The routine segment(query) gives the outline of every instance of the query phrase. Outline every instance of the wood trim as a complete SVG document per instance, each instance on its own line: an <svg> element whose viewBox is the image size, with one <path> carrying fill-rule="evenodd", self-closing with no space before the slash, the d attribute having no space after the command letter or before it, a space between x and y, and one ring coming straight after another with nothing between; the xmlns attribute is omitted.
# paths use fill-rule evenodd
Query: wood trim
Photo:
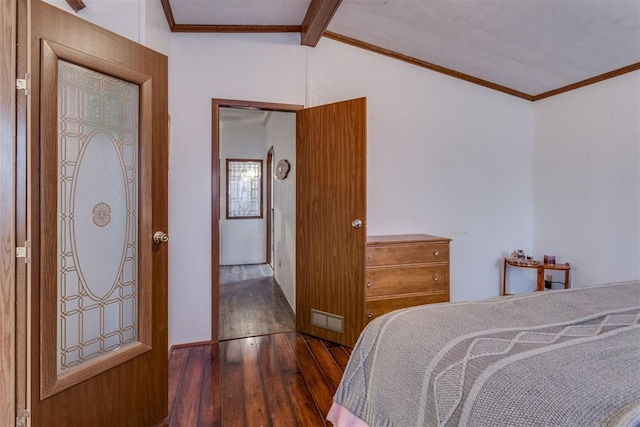
<svg viewBox="0 0 640 427"><path fill-rule="evenodd" d="M0 6L0 152L0 425L14 425L16 417L16 314L15 273L16 261L14 247L16 243L15 237L14 214L16 191L15 175L16 167L16 101L15 78L17 23L17 1L1 1Z"/></svg>
<svg viewBox="0 0 640 427"><path fill-rule="evenodd" d="M343 0L312 0L302 23L301 34L301 45L305 45L315 47L324 33L335 13Z"/></svg>
<svg viewBox="0 0 640 427"><path fill-rule="evenodd" d="M41 40L41 111L40 118L41 140L46 141L57 141L57 113L58 63L60 59L132 82L140 85L140 159L139 219L138 242L139 249L138 312L138 342L88 362L64 374L59 374L57 370L57 316L57 287L45 285L41 287L40 316L40 345L41 349L40 366L40 398L44 399L71 387L151 350L152 338L152 309L151 302L153 285L151 248L152 220L151 152L152 146L152 87L151 77L50 41ZM41 188L40 224L50 233L43 237L42 266L40 272L41 284L55 284L57 276L55 272L56 261L57 199L57 143L43 144L40 171L43 181L49 183Z"/></svg>
<svg viewBox="0 0 640 427"><path fill-rule="evenodd" d="M29 339L28 328L27 292L29 287L28 276L28 265L24 263L17 263L15 270L16 317L16 410L23 408L30 410L27 397L29 392L27 371L29 367L29 359L27 349L27 343ZM15 242L23 242L30 240L33 245L33 240L28 237L27 222L27 131L28 97L23 94L17 98L16 109L16 162L15 175L16 179L15 190ZM28 71L28 35L27 2L19 1L17 5L17 30L16 75L25 76ZM35 264L32 258L31 267ZM27 84L32 85L31 80ZM28 254L33 258L32 254Z"/></svg>
<svg viewBox="0 0 640 427"><path fill-rule="evenodd" d="M220 133L219 107L226 105L220 102L221 100L212 99L212 146L211 151L212 155L211 164L211 275L211 340L213 343L218 342L219 332L219 297L220 255L219 251L220 243L219 239L220 219Z"/></svg>
<svg viewBox="0 0 640 427"><path fill-rule="evenodd" d="M163 8L164 14L171 32L202 33L290 33L301 32L302 26L298 25L224 25L202 24L176 24L172 9L170 0L160 0Z"/></svg>
<svg viewBox="0 0 640 427"><path fill-rule="evenodd" d="M563 93L612 78L635 71L640 70L640 62L624 67L620 68L579 82L533 96L533 102Z"/></svg>
<svg viewBox="0 0 640 427"><path fill-rule="evenodd" d="M204 24L200 25L192 24L174 24L170 31L175 32L200 33L296 33L301 31L302 26L290 25L210 25Z"/></svg>
<svg viewBox="0 0 640 427"><path fill-rule="evenodd" d="M218 107L248 109L256 109L268 111L291 112L295 112L303 108L303 105L291 104L275 103L251 101L223 99L214 99Z"/></svg>
<svg viewBox="0 0 640 427"><path fill-rule="evenodd" d="M66 0L66 1L68 4L76 13L85 8L86 6L82 0Z"/></svg>
<svg viewBox="0 0 640 427"><path fill-rule="evenodd" d="M161 4L169 27L172 32L173 32L173 30L176 25L173 14L171 6L169 0L161 0Z"/></svg>
<svg viewBox="0 0 640 427"><path fill-rule="evenodd" d="M169 358L171 357L171 353L175 350L182 348L195 346L208 345L216 344L216 342L214 341L209 340L207 341L202 341L186 343L178 344L171 345L169 351Z"/></svg>
<svg viewBox="0 0 640 427"><path fill-rule="evenodd" d="M345 36L327 31L324 36L331 39L389 57L440 73L501 92L521 98L529 101L533 101L533 96L522 92L481 79L443 67L412 57L405 55Z"/></svg>
<svg viewBox="0 0 640 427"><path fill-rule="evenodd" d="M223 107L230 108L246 108L285 112L295 112L303 108L303 105L278 103L261 102L253 101L212 98L212 120L211 125L212 129L211 162L211 275L211 342L218 342L219 328L219 231L220 209L220 131L219 109Z"/></svg>
<svg viewBox="0 0 640 427"><path fill-rule="evenodd" d="M273 190L272 186L273 180L273 166L274 148L272 145L267 152L266 171L265 175L266 183L266 202L267 207L266 211L266 264L272 265L272 261L271 257L272 253L272 228L273 218L272 214L273 204Z"/></svg>

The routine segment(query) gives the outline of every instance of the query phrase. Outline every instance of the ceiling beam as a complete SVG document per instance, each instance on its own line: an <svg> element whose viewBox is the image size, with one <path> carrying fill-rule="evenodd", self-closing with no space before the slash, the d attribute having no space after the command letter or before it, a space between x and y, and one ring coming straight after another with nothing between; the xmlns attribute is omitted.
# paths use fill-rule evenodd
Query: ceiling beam
<svg viewBox="0 0 640 427"><path fill-rule="evenodd" d="M86 6L82 0L66 0L66 1L68 4L76 13L85 8Z"/></svg>
<svg viewBox="0 0 640 427"><path fill-rule="evenodd" d="M325 32L330 22L343 0L312 0L310 4L302 24L301 37L301 44L308 46L315 47Z"/></svg>

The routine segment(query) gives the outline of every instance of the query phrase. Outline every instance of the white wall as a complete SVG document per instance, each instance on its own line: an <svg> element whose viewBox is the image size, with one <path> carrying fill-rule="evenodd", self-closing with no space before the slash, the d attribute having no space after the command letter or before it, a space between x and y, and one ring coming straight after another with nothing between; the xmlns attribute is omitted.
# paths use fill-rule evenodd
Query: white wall
<svg viewBox="0 0 640 427"><path fill-rule="evenodd" d="M572 266L572 281L574 286L581 286L640 279L640 72L635 72L539 101L534 104L535 120L534 146L535 206L535 250L537 255L549 254L556 255L556 262L570 262Z"/></svg>
<svg viewBox="0 0 640 427"><path fill-rule="evenodd" d="M299 35L289 34L262 35L196 34L173 34L170 65L170 113L172 117L169 182L169 227L171 234L169 277L169 344L206 340L211 338L211 240L211 175L211 98L219 98L302 104L304 100L304 75L306 59L304 49L299 46Z"/></svg>
<svg viewBox="0 0 640 427"><path fill-rule="evenodd" d="M263 219L226 219L226 159L259 159L263 161L263 168L266 168L266 127L260 122L230 121L221 124L220 133L220 237L220 265L260 264L266 262L266 199L266 184L263 180Z"/></svg>
<svg viewBox="0 0 640 427"><path fill-rule="evenodd" d="M144 21L142 21L142 16L144 5L144 0L83 0L86 7L78 12L77 16L120 35L142 44L142 34L144 31ZM76 14L67 3L65 0L43 0L72 14Z"/></svg>
<svg viewBox="0 0 640 427"><path fill-rule="evenodd" d="M273 112L267 126L267 148L274 146L274 166L280 159L287 159L290 164L290 172L285 180L274 180L273 192L274 196L274 257L272 261L274 268L274 276L281 288L289 304L295 312L295 277L296 255L296 230L295 226L296 208L296 126L296 117L294 113Z"/></svg>
<svg viewBox="0 0 640 427"><path fill-rule="evenodd" d="M77 13L71 8L65 0L44 0L44 1L97 25L166 55L168 55L170 46L170 32L161 4L159 0L83 0L86 7Z"/></svg>
<svg viewBox="0 0 640 427"><path fill-rule="evenodd" d="M476 299L498 295L502 257L518 247L530 253L533 249L532 160L532 104L526 101L323 38L315 49L300 46L298 34L173 34L170 67L170 107L172 122L169 217L172 236L170 248L170 344L204 340L210 338L210 190L211 98L222 98L313 105L363 96L368 96L368 233L377 234L424 232L452 238L451 291L453 300Z"/></svg>
<svg viewBox="0 0 640 427"><path fill-rule="evenodd" d="M144 31L141 35L140 43L150 48L167 56L169 56L171 44L171 34L160 0L142 0L145 4L141 9L141 18L144 23Z"/></svg>
<svg viewBox="0 0 640 427"><path fill-rule="evenodd" d="M428 233L451 238L451 300L479 299L495 296L498 292L501 257L517 248L532 252L532 166L532 103L477 86L322 38L318 47L309 58L309 92L314 105L366 95L368 101L368 155L367 196L368 234Z"/></svg>

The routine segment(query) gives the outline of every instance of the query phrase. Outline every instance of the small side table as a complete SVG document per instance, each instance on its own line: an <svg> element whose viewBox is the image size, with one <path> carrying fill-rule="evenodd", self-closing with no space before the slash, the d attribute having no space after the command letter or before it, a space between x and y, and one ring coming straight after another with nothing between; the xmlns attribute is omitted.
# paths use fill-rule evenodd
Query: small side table
<svg viewBox="0 0 640 427"><path fill-rule="evenodd" d="M570 263L560 264L544 264L541 262L534 262L508 258L504 258L504 265L502 289L501 295L510 295L506 293L506 280L507 266L526 268L535 268L537 271L537 291L544 291L544 270L559 270L565 272L564 288L568 290L569 286Z"/></svg>

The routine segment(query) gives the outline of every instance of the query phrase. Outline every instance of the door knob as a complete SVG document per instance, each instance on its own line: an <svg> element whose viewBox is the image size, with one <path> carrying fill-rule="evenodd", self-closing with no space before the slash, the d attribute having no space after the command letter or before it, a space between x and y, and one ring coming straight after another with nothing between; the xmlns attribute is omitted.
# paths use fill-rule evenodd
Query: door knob
<svg viewBox="0 0 640 427"><path fill-rule="evenodd" d="M158 231L154 233L153 238L153 242L156 244L164 243L168 242L169 238L168 234L165 233L161 231Z"/></svg>
<svg viewBox="0 0 640 427"><path fill-rule="evenodd" d="M351 226L352 224L352 227L357 229L362 227L362 221L359 219L355 219L357 220L352 221Z"/></svg>

